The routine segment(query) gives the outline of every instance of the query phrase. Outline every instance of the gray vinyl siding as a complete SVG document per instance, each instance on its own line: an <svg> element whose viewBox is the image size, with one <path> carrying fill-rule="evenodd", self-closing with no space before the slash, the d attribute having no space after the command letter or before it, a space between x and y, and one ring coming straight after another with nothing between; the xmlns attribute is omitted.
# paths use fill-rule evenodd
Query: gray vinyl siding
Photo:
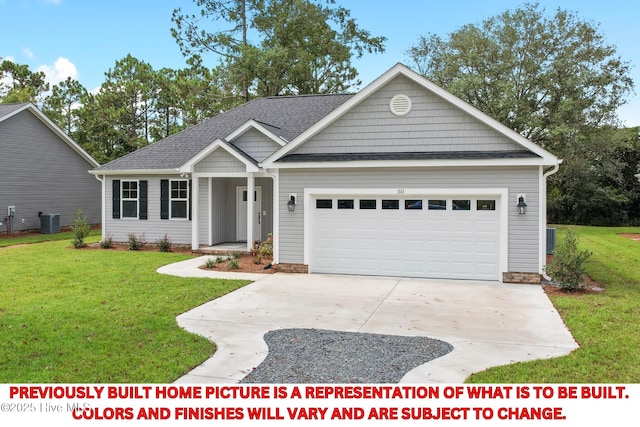
<svg viewBox="0 0 640 427"><path fill-rule="evenodd" d="M107 237L111 237L114 242L127 242L130 232L142 238L148 243L153 243L167 235L174 244L186 245L191 243L191 222L187 219L160 219L160 179L180 179L179 176L153 176L135 175L123 177L106 177L105 200L106 219L103 228L103 234ZM113 179L126 180L146 180L148 184L148 220L143 220L126 218L122 219L112 219L112 183Z"/></svg>
<svg viewBox="0 0 640 427"><path fill-rule="evenodd" d="M303 263L304 239L304 206L302 197L306 188L342 188L355 189L378 188L426 188L508 188L509 235L508 240L508 270L514 272L538 272L538 215L540 206L539 197L539 169L535 167L506 168L444 168L422 169L417 168L395 169L335 169L313 170L280 170L280 263ZM515 201L517 193L526 193L527 197L528 211L527 215L518 215L515 209ZM301 201L293 213L287 211L286 205L288 193L297 193Z"/></svg>
<svg viewBox="0 0 640 427"><path fill-rule="evenodd" d="M60 227L70 226L81 208L91 224L101 224L101 206L100 201L101 183L87 172L94 167L83 158L29 111L25 110L5 120L0 123L0 218L3 222L2 232L7 231L4 222L8 206L16 206L16 214L13 227L15 232L41 228L41 220L37 213L60 215Z"/></svg>
<svg viewBox="0 0 640 427"><path fill-rule="evenodd" d="M506 138L488 126L408 79L404 77L398 77L381 88L290 154L362 153L367 152L431 152L454 151L501 151L522 150L521 146ZM401 93L409 96L412 101L412 109L407 115L397 117L390 112L389 104L392 97Z"/></svg>
<svg viewBox="0 0 640 427"><path fill-rule="evenodd" d="M221 148L219 148L195 165L194 172L207 172L214 171L223 173L224 172L246 172L246 166L240 161L225 150Z"/></svg>
<svg viewBox="0 0 640 427"><path fill-rule="evenodd" d="M181 219L160 219L160 180L165 179L180 179L179 176L152 176L137 175L133 176L124 176L108 177L106 181L105 196L106 220L103 227L105 236L112 238L114 242L127 242L129 233L133 233L151 243L167 235L174 244L191 245L192 237L192 221ZM198 178L198 189L192 188L193 197L199 196L198 236L200 245L213 244L236 241L236 186L245 187L248 181L243 178L212 178L210 188L208 178ZM130 219L112 219L112 183L113 179L128 180L146 180L148 184L148 220ZM256 178L255 185L262 188L262 208L267 214L263 221L261 240L266 239L268 233L272 233L273 197L272 178ZM211 197L212 231L209 230L209 197Z"/></svg>
<svg viewBox="0 0 640 427"><path fill-rule="evenodd" d="M232 142L238 148L259 162L260 162L282 147L277 144L256 129L250 129Z"/></svg>

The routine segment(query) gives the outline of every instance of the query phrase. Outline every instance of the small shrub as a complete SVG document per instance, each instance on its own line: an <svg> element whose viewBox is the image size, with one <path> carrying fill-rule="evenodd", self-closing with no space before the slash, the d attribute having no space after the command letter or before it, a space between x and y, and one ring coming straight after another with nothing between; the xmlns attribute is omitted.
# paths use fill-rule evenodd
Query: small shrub
<svg viewBox="0 0 640 427"><path fill-rule="evenodd" d="M269 258L273 255L273 241L271 232L269 234L266 241L256 241L253 246L251 253L253 257L254 264L261 264L264 257Z"/></svg>
<svg viewBox="0 0 640 427"><path fill-rule="evenodd" d="M100 241L100 247L104 249L108 249L111 248L113 243L112 238L113 237L109 236Z"/></svg>
<svg viewBox="0 0 640 427"><path fill-rule="evenodd" d="M90 227L87 222L87 216L83 215L82 209L78 209L77 216L73 221L71 228L74 236L73 243L74 248L81 248L86 246L85 239L89 235Z"/></svg>
<svg viewBox="0 0 640 427"><path fill-rule="evenodd" d="M221 255L217 255L215 259L215 263L218 264L223 262L224 260L224 259Z"/></svg>
<svg viewBox="0 0 640 427"><path fill-rule="evenodd" d="M262 256L267 257L268 257L272 256L273 252L273 238L272 233L269 233L266 240L260 243L258 247L258 249Z"/></svg>
<svg viewBox="0 0 640 427"><path fill-rule="evenodd" d="M237 259L230 259L227 265L229 269L234 270L238 269L239 267L239 263Z"/></svg>
<svg viewBox="0 0 640 427"><path fill-rule="evenodd" d="M214 266L217 262L212 258L208 258L204 265L206 269L207 268L213 268Z"/></svg>
<svg viewBox="0 0 640 427"><path fill-rule="evenodd" d="M546 266L546 271L553 280L561 287L567 289L577 289L585 286L583 279L585 273L584 264L592 254L588 250L579 251L577 246L578 242L577 234L569 229L566 234L564 240L555 248L553 260Z"/></svg>
<svg viewBox="0 0 640 427"><path fill-rule="evenodd" d="M172 243L169 237L165 234L163 238L156 240L156 246L160 252L171 252L171 249Z"/></svg>
<svg viewBox="0 0 640 427"><path fill-rule="evenodd" d="M144 246L145 242L143 237L139 237L134 234L135 233L130 233L128 236L128 249L132 251L136 251L141 249Z"/></svg>
<svg viewBox="0 0 640 427"><path fill-rule="evenodd" d="M240 257L240 252L236 252L238 251L231 253L231 258L234 259L239 259Z"/></svg>

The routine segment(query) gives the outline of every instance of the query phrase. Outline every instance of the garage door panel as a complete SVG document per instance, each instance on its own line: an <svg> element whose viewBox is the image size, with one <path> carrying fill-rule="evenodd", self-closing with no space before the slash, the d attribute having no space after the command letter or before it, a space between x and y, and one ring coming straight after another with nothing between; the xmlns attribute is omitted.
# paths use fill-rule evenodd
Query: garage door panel
<svg viewBox="0 0 640 427"><path fill-rule="evenodd" d="M452 198L448 197L447 210L428 210L425 196L422 200L423 209L405 209L404 199L399 198L399 209L382 209L381 197L377 198L376 209L359 209L359 199L354 196L354 209L338 209L334 198L334 209L314 209L312 218L311 271L379 275L394 275L416 277L498 279L498 240L499 234L498 215L496 211L475 211L476 203L472 199L470 211L451 211ZM375 199L371 195L363 199ZM434 199L446 199L439 196ZM412 200L420 198L412 196Z"/></svg>

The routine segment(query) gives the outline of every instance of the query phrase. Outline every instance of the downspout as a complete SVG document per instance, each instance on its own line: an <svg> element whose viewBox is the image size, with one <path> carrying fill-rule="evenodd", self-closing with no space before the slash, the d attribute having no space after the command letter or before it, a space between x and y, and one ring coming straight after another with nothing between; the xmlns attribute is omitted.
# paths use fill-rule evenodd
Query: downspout
<svg viewBox="0 0 640 427"><path fill-rule="evenodd" d="M103 174L102 178L98 175L93 175L97 180L101 182L101 240L104 241L106 237L105 238L106 229L105 231L106 225L105 199L106 190L105 192L106 180L106 176Z"/></svg>
<svg viewBox="0 0 640 427"><path fill-rule="evenodd" d="M547 195L547 178L557 172L562 161L560 158L557 163L550 169L544 172L542 182L543 180L545 198L544 203L544 224L542 224L540 233L545 236L545 244L546 242L547 213L547 203L546 199ZM547 281L551 281L551 278L547 275L545 271L546 263L546 245L541 245L541 262L542 266L541 270L543 278Z"/></svg>

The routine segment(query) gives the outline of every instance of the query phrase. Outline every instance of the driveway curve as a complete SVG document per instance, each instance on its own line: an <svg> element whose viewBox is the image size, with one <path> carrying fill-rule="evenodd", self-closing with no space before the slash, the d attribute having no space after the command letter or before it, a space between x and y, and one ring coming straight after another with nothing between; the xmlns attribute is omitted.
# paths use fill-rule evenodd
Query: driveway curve
<svg viewBox="0 0 640 427"><path fill-rule="evenodd" d="M579 347L541 287L536 285L505 284L497 282L310 274L291 274L277 273L268 275L234 276L256 281L235 291L193 309L177 317L178 324L188 331L205 337L217 343L217 350L213 356L177 381L181 383L238 383L266 358L269 350L263 336L270 331L289 328L305 328L435 338L451 344L455 349L444 356L414 368L402 377L400 383L462 383L470 374L495 366L566 355ZM181 276L216 277L216 273L203 271L197 267L204 263L200 257L160 268L157 272Z"/></svg>

